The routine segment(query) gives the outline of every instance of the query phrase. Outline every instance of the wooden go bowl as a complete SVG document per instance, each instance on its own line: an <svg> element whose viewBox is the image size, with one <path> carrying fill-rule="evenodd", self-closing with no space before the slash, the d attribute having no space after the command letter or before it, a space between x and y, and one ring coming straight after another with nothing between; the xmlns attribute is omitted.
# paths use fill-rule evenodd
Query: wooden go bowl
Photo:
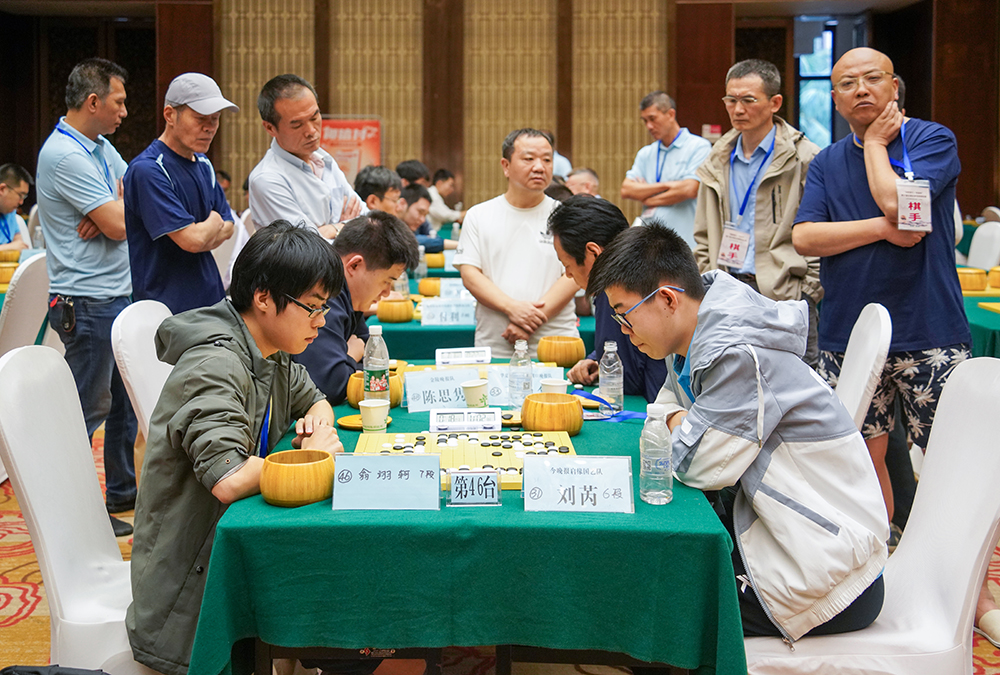
<svg viewBox="0 0 1000 675"><path fill-rule="evenodd" d="M414 308L413 304L409 299L397 300L389 300L383 299L378 302L376 314L379 321L383 323L403 323L410 322L413 318L413 312Z"/></svg>
<svg viewBox="0 0 1000 675"><path fill-rule="evenodd" d="M986 289L987 283L987 274L985 270L974 268L962 268L957 270L962 290L971 291L981 291Z"/></svg>
<svg viewBox="0 0 1000 675"><path fill-rule="evenodd" d="M349 379L346 393L348 404L356 409L359 408L358 402L364 399L363 378L363 372L359 371L352 374ZM399 406L402 400L403 388L403 381L402 376L398 373L390 371L389 375L390 393L390 407L395 407Z"/></svg>
<svg viewBox="0 0 1000 675"><path fill-rule="evenodd" d="M572 367L586 356L584 341L580 337L557 336L545 336L540 339L538 346L538 358L540 362L553 362L558 366L564 368Z"/></svg>
<svg viewBox="0 0 1000 675"><path fill-rule="evenodd" d="M526 397L521 410L521 424L524 429L530 431L565 431L571 436L578 434L582 426L583 419L582 415L583 411L580 397L574 395L557 393L534 393Z"/></svg>
<svg viewBox="0 0 1000 675"><path fill-rule="evenodd" d="M329 452L315 449L302 449L278 452L270 454L265 458L260 477L260 489L265 501L272 505L284 507L297 507L331 498L334 478L334 460Z"/></svg>
<svg viewBox="0 0 1000 675"><path fill-rule="evenodd" d="M445 268L445 257L444 253L426 253L425 258L428 268Z"/></svg>
<svg viewBox="0 0 1000 675"><path fill-rule="evenodd" d="M418 290L420 295L431 297L435 297L440 295L441 282L440 278L434 277L428 277L418 281Z"/></svg>

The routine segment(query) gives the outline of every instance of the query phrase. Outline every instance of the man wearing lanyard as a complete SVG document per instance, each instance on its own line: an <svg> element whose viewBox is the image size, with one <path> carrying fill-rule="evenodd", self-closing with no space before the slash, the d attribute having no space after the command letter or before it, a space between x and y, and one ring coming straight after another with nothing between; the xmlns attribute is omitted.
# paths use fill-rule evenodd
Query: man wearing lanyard
<svg viewBox="0 0 1000 675"><path fill-rule="evenodd" d="M782 103L780 75L776 67L765 61L750 59L735 64L727 74L724 101L733 126L714 146L709 157L697 172L700 182L695 220L695 256L701 273L714 269L724 269L765 296L775 300L805 300L809 306L809 334L804 360L814 368L818 362L816 303L823 297L819 277L819 257L804 257L792 246L792 226L802 193L809 164L819 150L805 135L775 115Z"/></svg>
<svg viewBox="0 0 1000 675"><path fill-rule="evenodd" d="M888 309L893 325L889 355L862 430L880 480L889 518L893 515L892 493L885 461L888 433L893 427L893 401L899 392L911 442L925 448L940 392L954 365L970 357L971 338L955 267L953 213L957 180L960 167L954 135L940 124L904 117L897 105L897 83L890 58L875 50L861 48L848 51L832 69L833 99L838 112L847 120L854 133L821 151L812 162L793 232L793 243L800 254L821 256L821 281L826 293L819 329L820 375L835 386L851 329L865 304L877 301ZM914 213L931 231L907 229Z"/></svg>
<svg viewBox="0 0 1000 675"><path fill-rule="evenodd" d="M643 98L640 104L641 118L654 142L640 149L621 187L621 197L639 201L644 205L643 220L655 217L681 235L692 248L696 245L693 234L696 199L700 182L695 172L712 150L709 141L694 135L677 123L675 106L672 98L662 91L655 91Z"/></svg>
<svg viewBox="0 0 1000 675"><path fill-rule="evenodd" d="M21 234L21 226L23 222L17 212L27 195L33 181L30 174L21 166L14 164L5 164L0 167L0 251L9 250L21 250L29 247L31 242L25 242Z"/></svg>
<svg viewBox="0 0 1000 675"><path fill-rule="evenodd" d="M78 64L70 74L66 90L67 115L61 118L39 152L36 181L39 219L46 242L50 294L49 323L61 339L78 388L88 433L92 436L100 425L105 424L104 454L108 511L113 514L134 508L136 489L133 452L137 423L111 350L111 326L116 316L130 303L131 283L121 183L127 164L103 134L113 134L126 116L125 69L111 62L93 57ZM112 518L116 536L131 533L131 525Z"/></svg>

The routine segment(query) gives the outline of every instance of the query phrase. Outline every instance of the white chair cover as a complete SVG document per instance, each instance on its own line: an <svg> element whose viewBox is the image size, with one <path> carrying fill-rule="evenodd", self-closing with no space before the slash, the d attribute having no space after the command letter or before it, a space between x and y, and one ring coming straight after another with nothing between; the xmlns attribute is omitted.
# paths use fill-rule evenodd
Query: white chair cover
<svg viewBox="0 0 1000 675"><path fill-rule="evenodd" d="M136 415L138 426L144 438L148 438L149 425L152 413L167 378L172 370L172 366L159 360L156 356L154 338L156 331L163 320L172 315L168 307L159 301L143 300L130 305L117 316L112 326L112 347L117 365Z"/></svg>
<svg viewBox="0 0 1000 675"><path fill-rule="evenodd" d="M99 483L74 378L62 355L45 346L28 346L13 350L0 358L0 457L9 468L11 481L36 552L49 606L51 629L50 663L76 668L105 669L113 675L154 672L133 661L124 623L126 609L132 600L128 562L124 562L112 532Z"/></svg>
<svg viewBox="0 0 1000 675"><path fill-rule="evenodd" d="M39 254L30 258L18 266L11 280L0 315L0 355L18 347L34 344L48 312L48 280L45 254Z"/></svg>
<svg viewBox="0 0 1000 675"><path fill-rule="evenodd" d="M40 225L40 222L38 212L38 204L36 203L29 212L29 216L27 224L28 228L29 238L28 242L29 246L34 247L34 236L35 232Z"/></svg>
<svg viewBox="0 0 1000 675"><path fill-rule="evenodd" d="M1000 492L994 483L1000 472L1000 452L996 451L995 426L1000 410L1000 359L975 358L956 366L944 388L929 439L923 470L905 531L884 572L885 602L877 621L861 631L830 636L805 637L794 643L794 652L777 638L747 638L745 642L750 673L785 674L789 673L832 674L966 675L973 672L972 626L981 584L1000 533Z"/></svg>
<svg viewBox="0 0 1000 675"><path fill-rule="evenodd" d="M836 389L836 393L852 416L858 429L861 429L885 363L891 341L892 327L890 315L881 304L872 303L865 306L851 331Z"/></svg>
<svg viewBox="0 0 1000 675"><path fill-rule="evenodd" d="M987 271L993 267L1000 265L1000 222L991 221L983 223L977 227L973 235L966 264L970 267L976 267Z"/></svg>

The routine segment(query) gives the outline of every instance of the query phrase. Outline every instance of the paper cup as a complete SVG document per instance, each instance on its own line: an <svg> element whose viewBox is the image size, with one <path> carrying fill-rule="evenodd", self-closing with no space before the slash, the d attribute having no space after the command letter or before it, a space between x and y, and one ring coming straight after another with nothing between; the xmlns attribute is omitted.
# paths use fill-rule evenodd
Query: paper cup
<svg viewBox="0 0 1000 675"><path fill-rule="evenodd" d="M545 379L541 381L541 393L561 393L566 394L567 385L571 383L561 379Z"/></svg>
<svg viewBox="0 0 1000 675"><path fill-rule="evenodd" d="M488 381L484 379L469 380L461 384L468 408L480 408L488 406Z"/></svg>
<svg viewBox="0 0 1000 675"><path fill-rule="evenodd" d="M387 425L387 419L389 411L389 401L381 399L372 399L359 401L359 408L361 413L363 433L380 433L385 432Z"/></svg>

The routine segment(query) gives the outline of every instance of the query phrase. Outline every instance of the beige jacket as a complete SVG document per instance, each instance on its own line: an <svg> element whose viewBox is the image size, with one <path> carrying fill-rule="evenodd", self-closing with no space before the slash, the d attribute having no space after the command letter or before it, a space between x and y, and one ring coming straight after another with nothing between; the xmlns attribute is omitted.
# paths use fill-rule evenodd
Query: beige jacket
<svg viewBox="0 0 1000 675"><path fill-rule="evenodd" d="M755 266L757 283L762 294L775 300L800 300L805 293L818 302L824 294L819 279L819 257L805 257L796 252L792 244L792 227L803 192L809 163L820 150L805 135L775 115L776 134L773 160L758 184L755 206ZM730 219L729 189L730 171L730 157L739 133L736 129L730 131L714 144L710 155L697 172L701 184L698 194L694 235L696 246L694 251L700 272L718 269L717 259L725 222Z"/></svg>

